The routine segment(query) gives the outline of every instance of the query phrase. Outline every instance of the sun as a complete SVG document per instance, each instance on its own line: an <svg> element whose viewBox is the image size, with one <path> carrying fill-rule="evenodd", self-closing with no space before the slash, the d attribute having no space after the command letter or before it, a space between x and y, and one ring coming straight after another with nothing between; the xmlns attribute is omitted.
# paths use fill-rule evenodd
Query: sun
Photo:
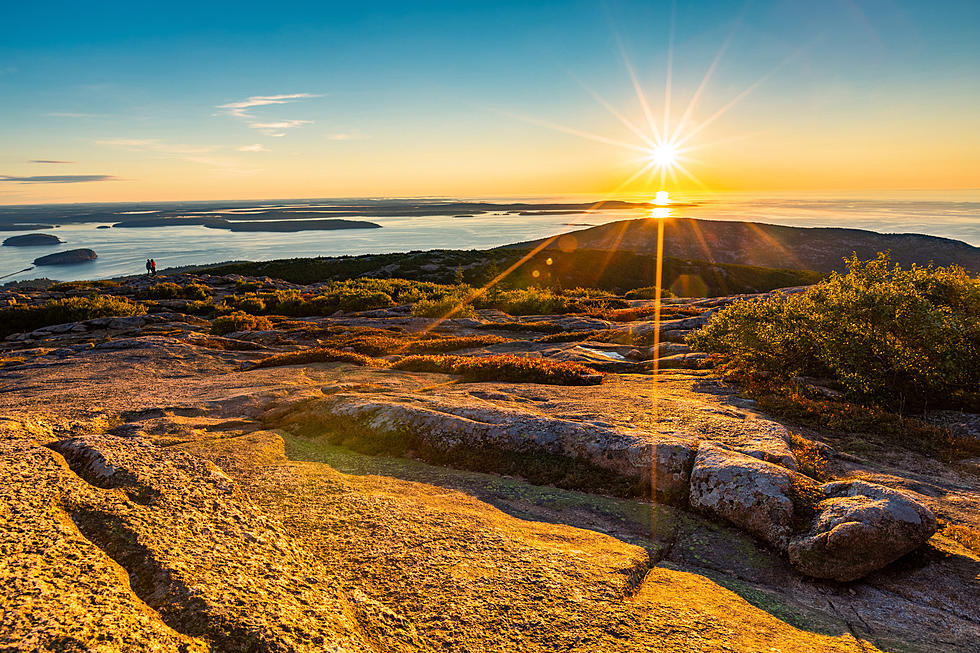
<svg viewBox="0 0 980 653"><path fill-rule="evenodd" d="M649 160L658 167L667 168L672 168L678 163L678 150L672 143L661 143L650 149L649 156Z"/></svg>

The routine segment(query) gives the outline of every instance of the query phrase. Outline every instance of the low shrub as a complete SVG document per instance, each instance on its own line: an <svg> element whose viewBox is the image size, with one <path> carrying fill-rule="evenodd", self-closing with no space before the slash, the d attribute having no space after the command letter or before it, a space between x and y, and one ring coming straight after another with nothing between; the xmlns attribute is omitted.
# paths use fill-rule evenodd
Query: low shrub
<svg viewBox="0 0 980 653"><path fill-rule="evenodd" d="M365 328L351 328L339 333L331 333L321 340L321 346L342 351L349 350L369 356L380 356L392 354L424 354L439 353L474 347L479 347L508 342L508 339L492 335L457 337L432 336L420 339L413 335L395 333L378 329Z"/></svg>
<svg viewBox="0 0 980 653"><path fill-rule="evenodd" d="M260 316L255 316L242 312L237 312L227 315L218 317L214 319L211 325L210 332L213 335L223 335L234 332L254 330L269 330L273 328L271 321L267 318Z"/></svg>
<svg viewBox="0 0 980 653"><path fill-rule="evenodd" d="M569 307L573 304L573 300L552 290L531 287L526 289L510 290L498 293L492 305L485 301L480 307L495 308L511 315L534 315L561 314L569 312Z"/></svg>
<svg viewBox="0 0 980 653"><path fill-rule="evenodd" d="M213 313L215 309L214 304L209 300L192 300L187 302L183 310L187 313L195 315L205 315Z"/></svg>
<svg viewBox="0 0 980 653"><path fill-rule="evenodd" d="M657 290L656 286L648 286L630 290L626 292L624 296L626 300L649 299L656 299L657 295ZM660 298L669 298L677 296L666 288L661 288Z"/></svg>
<svg viewBox="0 0 980 653"><path fill-rule="evenodd" d="M492 335L483 335L481 336L466 336L424 339L411 342L404 348L404 353L411 354L432 354L471 348L488 346L512 341L508 339Z"/></svg>
<svg viewBox="0 0 980 653"><path fill-rule="evenodd" d="M438 300L422 299L413 304L411 311L412 315L418 317L441 318L476 318L476 313L472 305L465 302L465 298L457 296L450 296Z"/></svg>
<svg viewBox="0 0 980 653"><path fill-rule="evenodd" d="M620 309L614 309L595 314L595 317L612 321L626 322L644 319L651 320L655 319L656 306L640 306ZM663 305L660 312L660 320L671 320L700 315L705 311L695 307Z"/></svg>
<svg viewBox="0 0 980 653"><path fill-rule="evenodd" d="M758 408L769 414L795 424L832 434L845 440L867 440L876 441L890 448L896 445L947 462L980 456L980 440L956 435L948 429L936 426L917 419L900 415L879 406L860 404L840 399L815 398L805 394L798 385L729 369L724 369L727 379L740 385L744 392L756 400Z"/></svg>
<svg viewBox="0 0 980 653"><path fill-rule="evenodd" d="M794 432L789 432L788 444L797 461L799 472L815 480L823 481L828 479L828 470L829 458L821 447L812 441Z"/></svg>
<svg viewBox="0 0 980 653"><path fill-rule="evenodd" d="M122 285L118 282L109 280L88 280L84 281L72 281L55 283L47 289L53 292L66 292L76 290L106 290L120 287Z"/></svg>
<svg viewBox="0 0 980 653"><path fill-rule="evenodd" d="M31 331L40 327L105 317L123 317L146 314L146 308L141 304L132 302L125 298L105 295L94 295L90 297L73 297L51 300L40 306L31 306L15 305L0 309L0 334L4 336L23 331Z"/></svg>
<svg viewBox="0 0 980 653"><path fill-rule="evenodd" d="M277 354L260 360L248 367L249 370L281 366L328 362L345 362L365 366L383 367L387 365L387 361L352 352L347 352L325 347L319 347L300 351Z"/></svg>
<svg viewBox="0 0 980 653"><path fill-rule="evenodd" d="M421 372L432 372L458 375L469 381L494 381L549 384L558 385L595 385L601 382L602 375L590 367L577 363L552 361L547 359L505 355L478 357L472 357L449 355L419 355L404 357L391 365L396 369Z"/></svg>
<svg viewBox="0 0 980 653"><path fill-rule="evenodd" d="M544 320L529 322L492 322L484 323L476 327L477 329L519 332L547 333L550 334L559 333L563 331L561 326L553 322Z"/></svg>
<svg viewBox="0 0 980 653"><path fill-rule="evenodd" d="M193 283L182 285L172 282L160 282L149 287L137 295L143 299L187 299L200 301L208 298L210 289L205 285L197 283Z"/></svg>
<svg viewBox="0 0 980 653"><path fill-rule="evenodd" d="M940 527L939 534L947 538L955 541L974 552L975 554L980 555L980 530L965 526L941 522Z"/></svg>
<svg viewBox="0 0 980 653"><path fill-rule="evenodd" d="M836 273L804 292L791 295L778 294L762 300L738 302L716 313L707 325L690 336L687 342L697 349L725 354L737 367L750 373L762 373L785 379L801 376L832 378L854 400L880 403L895 409L934 407L963 408L980 405L980 277L973 277L959 267L931 268L890 266L888 254L881 254L874 260L862 262L855 257L849 260L847 274Z"/></svg>

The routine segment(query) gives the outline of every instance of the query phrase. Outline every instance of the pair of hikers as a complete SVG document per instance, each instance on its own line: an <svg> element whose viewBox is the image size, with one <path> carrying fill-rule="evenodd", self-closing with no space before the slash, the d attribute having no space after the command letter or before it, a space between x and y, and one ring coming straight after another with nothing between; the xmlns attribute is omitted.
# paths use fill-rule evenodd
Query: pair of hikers
<svg viewBox="0 0 980 653"><path fill-rule="evenodd" d="M148 259L146 262L146 268L148 276L156 276L156 263L154 259Z"/></svg>

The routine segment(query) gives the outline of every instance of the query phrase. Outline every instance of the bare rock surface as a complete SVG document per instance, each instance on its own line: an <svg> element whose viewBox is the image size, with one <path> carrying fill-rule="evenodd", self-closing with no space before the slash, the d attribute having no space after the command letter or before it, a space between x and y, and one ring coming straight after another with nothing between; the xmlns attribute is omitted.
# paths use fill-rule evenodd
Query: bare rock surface
<svg viewBox="0 0 980 653"><path fill-rule="evenodd" d="M315 346L327 329L368 327L462 335L486 334L485 324L548 320L570 331L649 329L651 325L572 316L513 317L484 310L477 319L437 320L413 317L403 308L284 321L271 331L212 337L208 320L180 314L187 302L160 302L139 318L107 318L44 327L4 341L0 369L0 636L10 650L646 651L980 651L980 555L948 526L980 527L980 484L968 464L949 465L904 450L885 448L839 457L826 444L809 442L832 457L834 482L820 486L801 474L807 460L795 456L803 436L761 413L682 345L673 344L698 323L687 318L662 324L660 356L680 355L689 365L647 376L652 347L591 341L537 342L543 333L499 330L509 341L460 353L508 353L559 360L587 360L610 371L599 386L572 387L518 383L461 383L458 377L329 363L243 371L248 364L273 353ZM236 291L239 282L286 288L293 284L228 277L201 278L216 298ZM36 305L77 292L18 289L0 300ZM155 282L141 277L114 291L131 297ZM738 297L684 303L708 309Z"/></svg>
<svg viewBox="0 0 980 653"><path fill-rule="evenodd" d="M883 567L920 546L936 532L937 524L932 512L903 492L862 481L828 483L821 488L827 497L816 506L817 514L808 532L793 539L789 546L790 561L802 572L815 577L846 581L854 580Z"/></svg>
<svg viewBox="0 0 980 653"><path fill-rule="evenodd" d="M690 502L692 507L724 519L756 535L776 548L785 548L792 530L794 507L792 498L794 473L782 467L742 454L725 450L715 445L705 443L699 448L691 476Z"/></svg>

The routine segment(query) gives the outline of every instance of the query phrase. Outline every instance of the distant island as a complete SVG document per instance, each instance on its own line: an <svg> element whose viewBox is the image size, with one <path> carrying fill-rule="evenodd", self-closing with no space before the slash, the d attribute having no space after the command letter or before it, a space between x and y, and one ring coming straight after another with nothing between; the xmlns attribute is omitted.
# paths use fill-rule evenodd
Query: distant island
<svg viewBox="0 0 980 653"><path fill-rule="evenodd" d="M47 234L27 234L9 237L5 239L2 244L5 246L22 247L45 246L59 244L63 242L59 237Z"/></svg>
<svg viewBox="0 0 980 653"><path fill-rule="evenodd" d="M246 221L311 220L331 218L409 217L416 216L461 216L473 217L489 214L511 214L515 216L539 216L580 213L595 210L640 210L656 207L653 203L616 200L570 203L489 202L446 200L393 199L363 199L359 200L267 200L273 207L256 207L256 202L238 201L180 202L54 205L0 206L0 230L38 230L51 227L42 224L22 225L27 220L48 221L52 224L78 224L117 221L116 226L167 226L171 224L203 224L205 220L215 221L230 220L234 222ZM695 206L675 203L674 207Z"/></svg>
<svg viewBox="0 0 980 653"><path fill-rule="evenodd" d="M177 226L202 226L214 229L223 229L235 232L294 232L310 230L321 230L370 229L381 228L381 225L372 222L340 219L275 220L248 222L232 221L224 219L187 217L154 217L119 222L111 226L118 228L143 228Z"/></svg>

